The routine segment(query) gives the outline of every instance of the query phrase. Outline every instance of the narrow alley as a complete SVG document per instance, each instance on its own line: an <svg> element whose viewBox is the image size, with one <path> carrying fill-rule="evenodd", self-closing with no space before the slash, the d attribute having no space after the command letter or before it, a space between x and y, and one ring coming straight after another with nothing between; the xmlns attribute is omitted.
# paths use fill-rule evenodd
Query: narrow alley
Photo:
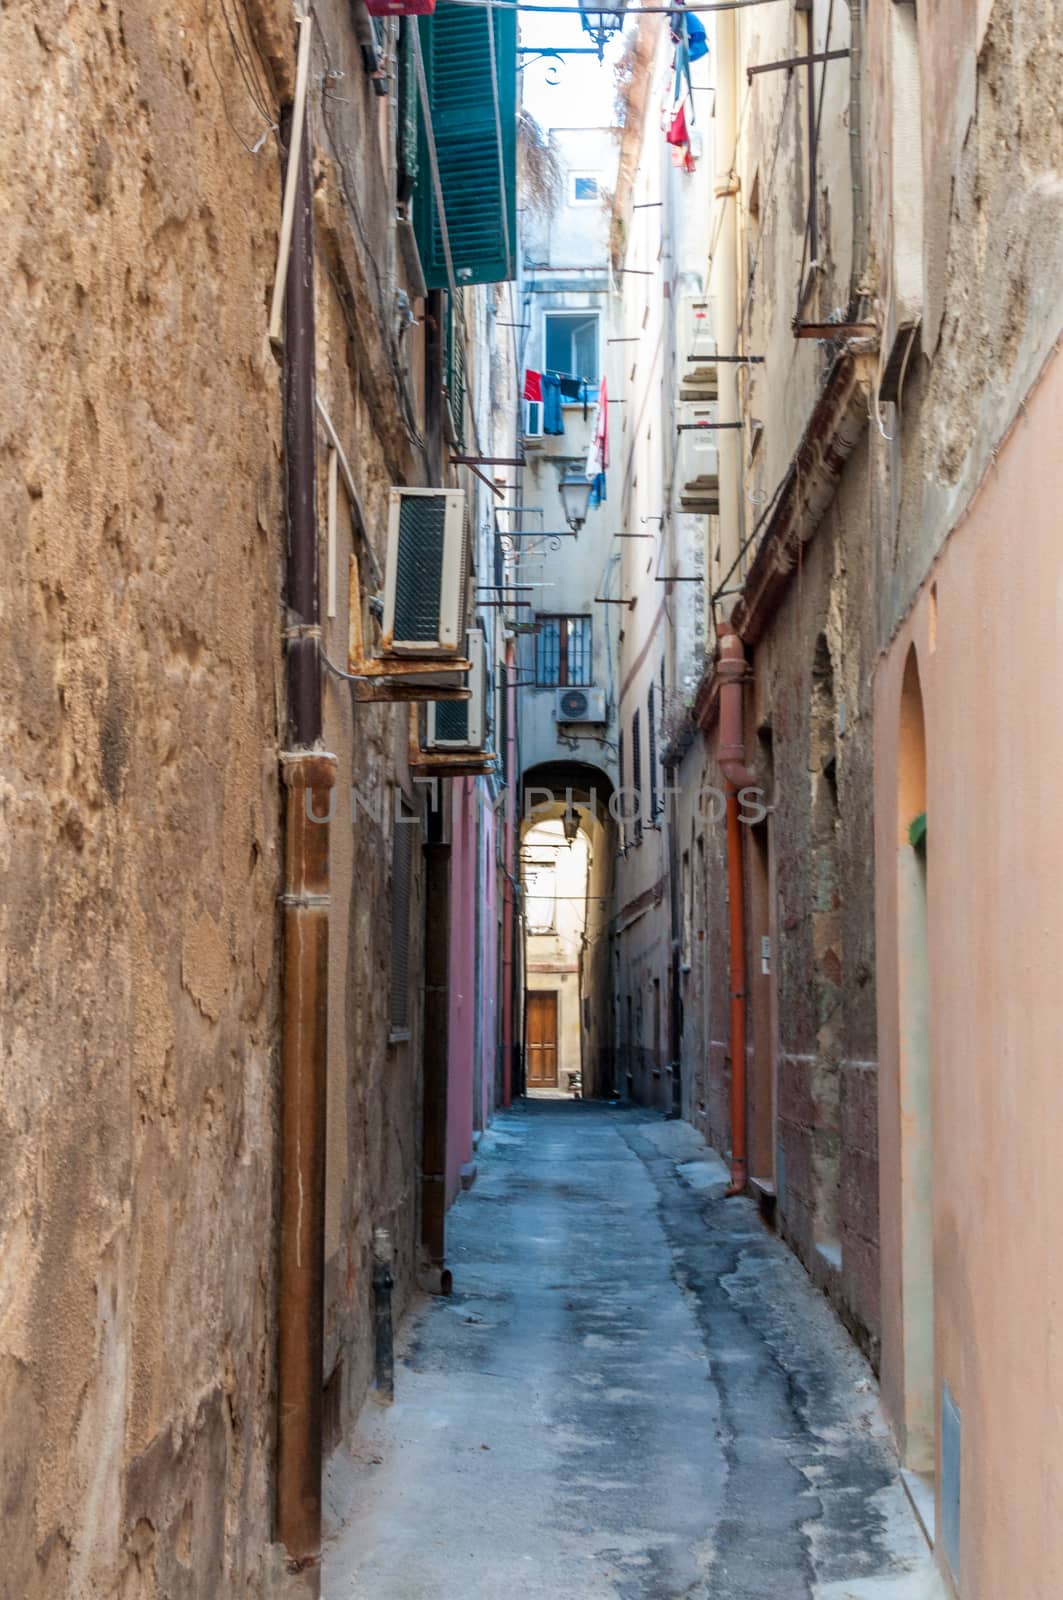
<svg viewBox="0 0 1063 1600"><path fill-rule="evenodd" d="M0 1600L1060 1600L1063 1595L1063 982L1063 0L0 0L0 350Z"/></svg>
<svg viewBox="0 0 1063 1600"><path fill-rule="evenodd" d="M480 1177L451 1213L452 1295L421 1306L403 1341L392 1408L370 1399L351 1442L336 1449L326 1473L327 1508L334 1527L324 1550L325 1600L490 1600L512 1593L538 1600L709 1600L928 1600L942 1593L900 1481L867 1366L786 1248L762 1225L753 1202L723 1199L730 1174L687 1124L642 1111L576 1102L531 1100L498 1118L484 1144Z"/></svg>

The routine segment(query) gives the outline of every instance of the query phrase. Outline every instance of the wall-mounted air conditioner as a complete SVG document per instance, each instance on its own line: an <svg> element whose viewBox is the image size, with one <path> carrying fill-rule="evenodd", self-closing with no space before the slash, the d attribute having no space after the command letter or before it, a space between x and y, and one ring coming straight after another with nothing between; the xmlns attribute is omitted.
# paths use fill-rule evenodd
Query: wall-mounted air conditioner
<svg viewBox="0 0 1063 1600"><path fill-rule="evenodd" d="M606 723L605 690L596 688L572 688L561 688L556 691L554 713L556 723Z"/></svg>
<svg viewBox="0 0 1063 1600"><path fill-rule="evenodd" d="M472 691L469 701L434 701L428 703L426 749L440 751L481 751L485 746L487 730L488 683L485 638L482 629L469 629L467 636L466 654L471 664L466 686Z"/></svg>
<svg viewBox="0 0 1063 1600"><path fill-rule="evenodd" d="M522 401L523 414L522 419L522 432L525 440L538 439L543 438L543 401L527 400Z"/></svg>
<svg viewBox="0 0 1063 1600"><path fill-rule="evenodd" d="M381 653L422 657L460 655L465 640L468 551L465 491L415 488L393 488L390 493Z"/></svg>
<svg viewBox="0 0 1063 1600"><path fill-rule="evenodd" d="M719 476L718 431L710 425L718 421L718 408L714 402L689 402L680 404L678 411L681 428L678 447L680 499L684 509L716 513L719 508Z"/></svg>
<svg viewBox="0 0 1063 1600"><path fill-rule="evenodd" d="M679 376L683 397L696 398L715 397L718 383L717 348L715 332L714 300L704 295L685 295L680 301L680 336L678 342Z"/></svg>

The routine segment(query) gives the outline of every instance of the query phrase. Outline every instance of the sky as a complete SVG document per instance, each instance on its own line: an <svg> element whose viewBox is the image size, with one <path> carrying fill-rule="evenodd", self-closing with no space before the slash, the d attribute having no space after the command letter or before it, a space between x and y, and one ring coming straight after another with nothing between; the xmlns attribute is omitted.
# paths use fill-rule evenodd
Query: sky
<svg viewBox="0 0 1063 1600"><path fill-rule="evenodd" d="M560 62L547 60L532 62L524 71L523 104L543 128L612 126L615 121L613 63L620 54L622 34L618 33L606 48L604 63L599 63L596 55L563 57ZM565 47L593 47L590 35L583 29L581 19L574 15L521 12L520 17L520 45L536 48ZM558 83L552 87L549 81L550 76L557 76Z"/></svg>

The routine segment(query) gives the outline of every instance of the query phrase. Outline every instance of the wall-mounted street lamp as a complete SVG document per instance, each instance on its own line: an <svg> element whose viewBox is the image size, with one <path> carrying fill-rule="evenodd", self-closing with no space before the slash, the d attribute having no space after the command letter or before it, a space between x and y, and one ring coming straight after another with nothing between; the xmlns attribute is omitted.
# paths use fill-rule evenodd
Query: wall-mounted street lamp
<svg viewBox="0 0 1063 1600"><path fill-rule="evenodd" d="M597 48L598 57L600 61L604 59L604 48L611 35L619 31L623 26L627 0L595 0L594 5L587 0L579 0L581 18L584 29L589 33Z"/></svg>
<svg viewBox="0 0 1063 1600"><path fill-rule="evenodd" d="M588 515L592 481L584 475L568 474L561 480L559 488L563 511L569 528L577 534L584 524Z"/></svg>

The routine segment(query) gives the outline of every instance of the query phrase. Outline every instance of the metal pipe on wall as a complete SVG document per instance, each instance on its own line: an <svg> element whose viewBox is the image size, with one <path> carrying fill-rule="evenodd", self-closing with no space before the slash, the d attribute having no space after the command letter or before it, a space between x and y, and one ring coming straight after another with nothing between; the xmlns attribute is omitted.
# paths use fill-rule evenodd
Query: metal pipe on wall
<svg viewBox="0 0 1063 1600"><path fill-rule="evenodd" d="M849 57L850 83L849 125L852 196L852 252L850 294L850 316L854 319L860 297L859 292L865 269L865 215L862 84L863 62L863 25L862 6L865 0L849 0L850 30L850 53Z"/></svg>
<svg viewBox="0 0 1063 1600"><path fill-rule="evenodd" d="M289 748L280 755L286 802L285 882L282 900L284 955L281 1094L276 1531L294 1571L306 1573L308 1594L317 1595L320 1585L325 1161L329 916L329 819L336 768L335 757L320 749L322 729L315 408L314 252L309 127L304 127L299 149L291 248L285 291L284 404L287 522L286 627ZM291 113L281 131L284 146L292 148Z"/></svg>

